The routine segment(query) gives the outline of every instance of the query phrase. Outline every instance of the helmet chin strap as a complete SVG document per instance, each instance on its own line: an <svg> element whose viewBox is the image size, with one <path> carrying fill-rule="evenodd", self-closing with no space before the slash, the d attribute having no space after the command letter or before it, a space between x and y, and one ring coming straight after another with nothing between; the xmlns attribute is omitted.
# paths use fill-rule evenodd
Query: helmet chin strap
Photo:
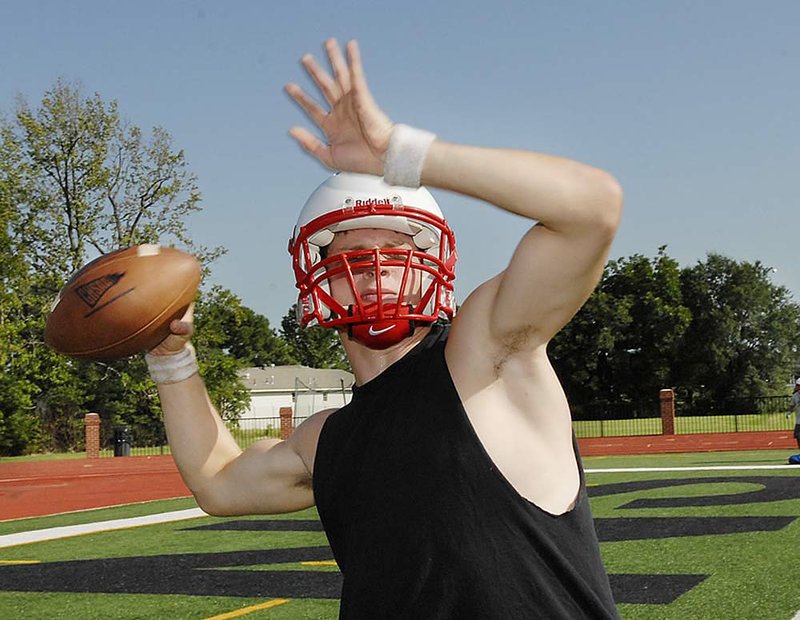
<svg viewBox="0 0 800 620"><path fill-rule="evenodd" d="M397 313L397 304L384 304L382 313L385 318L369 320L362 323L348 325L348 336L353 340L371 349L380 350L388 348L400 342L414 333L415 329L415 320L406 318L392 317L386 318L385 314ZM368 308L368 310L377 310L377 305Z"/></svg>

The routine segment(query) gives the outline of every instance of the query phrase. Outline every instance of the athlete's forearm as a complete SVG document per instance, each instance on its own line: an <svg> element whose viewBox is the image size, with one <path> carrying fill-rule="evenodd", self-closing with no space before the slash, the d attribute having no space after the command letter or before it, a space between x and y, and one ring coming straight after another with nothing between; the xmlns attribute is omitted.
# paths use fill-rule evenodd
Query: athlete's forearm
<svg viewBox="0 0 800 620"><path fill-rule="evenodd" d="M241 454L241 450L231 435L210 401L204 383L198 374L176 383L158 385L166 430L173 457L184 480L202 507L214 492L214 483L225 466Z"/></svg>
<svg viewBox="0 0 800 620"><path fill-rule="evenodd" d="M604 171L572 160L528 151L476 147L434 141L428 152L422 170L422 184L449 190L481 199L507 211L538 221L557 233L594 229L605 224L613 228L618 224L621 208L621 191L615 179Z"/></svg>

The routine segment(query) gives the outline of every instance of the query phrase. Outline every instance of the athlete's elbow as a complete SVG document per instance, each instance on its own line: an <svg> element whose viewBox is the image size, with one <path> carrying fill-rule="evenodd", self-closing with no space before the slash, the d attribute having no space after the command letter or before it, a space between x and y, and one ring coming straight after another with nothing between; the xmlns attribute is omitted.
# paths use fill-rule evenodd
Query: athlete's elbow
<svg viewBox="0 0 800 620"><path fill-rule="evenodd" d="M604 197L605 206L604 211L606 223L610 230L614 233L618 227L621 219L623 208L623 200L624 196L622 187L618 180L612 175L605 173L604 190L605 199Z"/></svg>
<svg viewBox="0 0 800 620"><path fill-rule="evenodd" d="M199 508L204 512L212 516L225 516L220 514L220 509L219 505L211 499L208 495L193 489L192 493Z"/></svg>
<svg viewBox="0 0 800 620"><path fill-rule="evenodd" d="M199 508L211 516L222 517L239 516L240 512L236 510L232 502L208 487L190 489Z"/></svg>
<svg viewBox="0 0 800 620"><path fill-rule="evenodd" d="M225 517L236 516L228 510L226 510L224 506L213 502L209 502L195 494L195 496L198 506L202 511L211 516L220 517Z"/></svg>
<svg viewBox="0 0 800 620"><path fill-rule="evenodd" d="M623 198L623 190L617 179L608 172L595 168L589 168L588 177L585 187L585 199L592 204L590 210L597 226L614 232L619 224L622 212Z"/></svg>
<svg viewBox="0 0 800 620"><path fill-rule="evenodd" d="M577 208L577 212L581 214L576 217L576 222L582 222L581 228L596 238L610 244L615 235L620 223L623 204L623 194L622 187L614 176L602 170L587 166L584 170L584 181L581 185L581 191L575 201L583 206Z"/></svg>

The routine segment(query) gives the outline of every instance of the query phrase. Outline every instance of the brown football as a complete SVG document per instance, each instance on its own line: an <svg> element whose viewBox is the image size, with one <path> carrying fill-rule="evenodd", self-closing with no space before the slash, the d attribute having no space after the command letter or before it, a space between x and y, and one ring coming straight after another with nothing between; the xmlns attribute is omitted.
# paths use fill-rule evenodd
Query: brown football
<svg viewBox="0 0 800 620"><path fill-rule="evenodd" d="M129 247L101 256L80 269L61 290L47 318L45 332L45 342L56 351L72 357L100 360L120 359L151 349L169 335L169 322L182 316L196 295L201 275L201 266L193 256L173 248L148 244Z"/></svg>

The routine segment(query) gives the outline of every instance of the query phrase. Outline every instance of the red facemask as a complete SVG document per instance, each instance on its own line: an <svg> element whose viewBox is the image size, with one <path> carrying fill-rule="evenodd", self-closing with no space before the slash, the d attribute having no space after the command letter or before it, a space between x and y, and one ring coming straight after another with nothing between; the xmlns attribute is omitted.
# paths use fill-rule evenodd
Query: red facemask
<svg viewBox="0 0 800 620"><path fill-rule="evenodd" d="M351 338L371 348L384 349L410 336L417 325L432 323L441 317L452 317L455 307L453 291L454 269L456 259L454 235L444 220L412 207L385 207L387 216L403 216L423 223L428 227L439 231L439 244L428 251L398 248L382 248L347 250L320 260L318 248L310 240L321 231L339 222L383 213L383 205L370 205L362 210L358 208L328 214L308 223L290 243L297 286L300 292L298 302L298 321L302 327L316 325L346 330ZM347 287L349 301L342 303L331 295L331 284L335 281L338 288ZM365 273L380 274L390 270L394 275L389 286L382 277L364 276ZM356 280L371 277L369 285Z"/></svg>

